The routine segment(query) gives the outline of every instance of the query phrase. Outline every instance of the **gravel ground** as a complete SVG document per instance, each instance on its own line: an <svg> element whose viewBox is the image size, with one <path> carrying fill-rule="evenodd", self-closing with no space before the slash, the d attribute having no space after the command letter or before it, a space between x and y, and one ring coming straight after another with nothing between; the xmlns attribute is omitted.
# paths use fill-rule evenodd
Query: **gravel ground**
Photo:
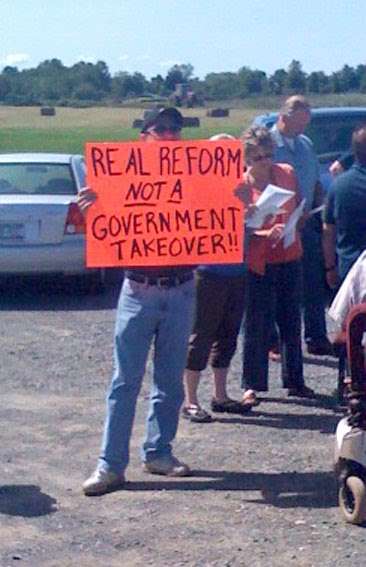
<svg viewBox="0 0 366 567"><path fill-rule="evenodd" d="M315 401L288 399L280 387L279 366L272 362L270 391L259 407L246 417L220 415L212 424L192 424L182 419L175 447L176 454L191 465L194 476L184 479L171 479L146 475L140 469L139 454L148 400L150 365L140 398L131 446L131 461L127 488L98 498L85 498L81 492L81 483L94 468L99 448L104 415L104 398L111 371L112 337L118 286L111 284L105 296L77 296L73 289L52 281L42 283L35 281L22 286L15 282L3 283L0 292L1 363L0 368L1 402L0 567L19 565L39 567L148 565L169 566L335 566L362 565L366 539L364 528L346 525L339 513L332 467L334 431L341 414L336 412L332 395L336 382L336 360L329 358L306 357L305 374L307 383L320 394ZM239 396L240 353L235 358L229 381L231 396ZM200 387L202 403L208 408L211 394L210 376L207 372Z"/></svg>

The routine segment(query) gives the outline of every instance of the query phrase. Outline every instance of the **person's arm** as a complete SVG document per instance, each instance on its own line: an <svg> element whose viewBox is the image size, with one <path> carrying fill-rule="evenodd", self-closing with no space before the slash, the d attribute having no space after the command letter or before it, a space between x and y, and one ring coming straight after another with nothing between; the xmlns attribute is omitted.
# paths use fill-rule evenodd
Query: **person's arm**
<svg viewBox="0 0 366 567"><path fill-rule="evenodd" d="M312 208L316 208L320 206L324 203L325 195L324 189L320 181L318 180L315 185L313 199Z"/></svg>
<svg viewBox="0 0 366 567"><path fill-rule="evenodd" d="M336 288L338 283L338 272L337 268L336 247L336 226L333 224L323 223L323 234L322 241L325 264L326 279L328 286L332 289Z"/></svg>
<svg viewBox="0 0 366 567"><path fill-rule="evenodd" d="M333 290L338 284L338 271L337 266L336 243L337 230L336 225L335 203L336 195L333 184L329 191L323 217L323 228L322 243L326 276L326 280L329 287Z"/></svg>
<svg viewBox="0 0 366 567"><path fill-rule="evenodd" d="M349 151L344 153L336 160L329 166L329 171L333 177L335 177L340 174L349 169L353 165L354 161L354 157L353 152Z"/></svg>
<svg viewBox="0 0 366 567"><path fill-rule="evenodd" d="M330 165L329 170L330 174L334 177L344 172L344 169L342 164L341 161L337 160L336 160Z"/></svg>
<svg viewBox="0 0 366 567"><path fill-rule="evenodd" d="M338 159L338 161L342 167L344 171L348 169L353 165L354 161L354 155L352 151L350 151L343 153Z"/></svg>

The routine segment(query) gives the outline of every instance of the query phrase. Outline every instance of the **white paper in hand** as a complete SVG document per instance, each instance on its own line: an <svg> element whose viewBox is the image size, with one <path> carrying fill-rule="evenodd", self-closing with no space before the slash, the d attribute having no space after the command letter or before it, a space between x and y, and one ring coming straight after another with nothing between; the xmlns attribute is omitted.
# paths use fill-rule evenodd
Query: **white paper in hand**
<svg viewBox="0 0 366 567"><path fill-rule="evenodd" d="M258 199L255 204L256 210L252 216L246 221L246 226L253 229L258 229L262 227L267 216L275 215L281 212L281 206L294 196L293 192L269 183Z"/></svg>
<svg viewBox="0 0 366 567"><path fill-rule="evenodd" d="M284 228L282 236L284 240L284 247L285 249L292 245L295 241L296 235L296 227L299 220L303 213L306 201L303 199L296 209L292 213L289 218Z"/></svg>

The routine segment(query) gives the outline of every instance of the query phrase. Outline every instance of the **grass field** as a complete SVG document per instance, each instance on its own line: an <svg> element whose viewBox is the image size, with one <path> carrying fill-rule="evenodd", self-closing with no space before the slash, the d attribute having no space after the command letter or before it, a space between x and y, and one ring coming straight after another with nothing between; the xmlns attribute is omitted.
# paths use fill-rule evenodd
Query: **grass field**
<svg viewBox="0 0 366 567"><path fill-rule="evenodd" d="M52 117L45 117L40 115L40 109L36 107L0 107L0 151L4 152L15 151L42 151L83 153L83 148L86 141L103 141L132 140L138 138L139 130L132 128L132 123L135 118L142 118L143 109L117 108L93 108L85 109L63 108L56 108L56 115ZM229 118L213 118L207 117L205 108L198 109L184 109L183 114L187 116L199 116L201 123L201 128L185 128L182 136L186 139L206 138L221 131L237 135L251 122L252 117L264 109L231 109Z"/></svg>
<svg viewBox="0 0 366 567"><path fill-rule="evenodd" d="M83 153L85 141L104 141L133 140L138 138L139 130L132 128L133 119L142 117L144 108L97 107L84 109L57 107L55 117L40 116L40 107L12 107L0 106L0 152L19 151L41 151ZM181 110L185 116L199 116L201 124L200 128L185 128L182 135L186 139L204 139L221 132L239 135L251 122L255 115L272 110L277 110L281 103L281 99L274 97L260 97L222 104L216 102L216 106L230 106L230 114L228 118L212 118L206 116L207 108L185 109ZM326 95L311 98L311 103L315 106L366 106L366 95Z"/></svg>

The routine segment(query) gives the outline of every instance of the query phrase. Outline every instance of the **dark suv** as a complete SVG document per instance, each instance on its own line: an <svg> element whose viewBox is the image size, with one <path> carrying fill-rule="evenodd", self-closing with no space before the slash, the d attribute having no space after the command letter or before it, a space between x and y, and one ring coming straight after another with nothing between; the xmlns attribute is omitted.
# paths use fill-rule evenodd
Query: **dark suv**
<svg viewBox="0 0 366 567"><path fill-rule="evenodd" d="M351 145L351 136L353 131L356 127L366 123L366 107L331 107L329 108L316 108L311 110L312 119L305 133L312 141L320 162L321 168L321 177L323 185L327 189L329 186L331 179L328 169L331 163L343 153L349 150ZM271 113L258 116L254 119L253 125L271 128L277 120L278 113Z"/></svg>

